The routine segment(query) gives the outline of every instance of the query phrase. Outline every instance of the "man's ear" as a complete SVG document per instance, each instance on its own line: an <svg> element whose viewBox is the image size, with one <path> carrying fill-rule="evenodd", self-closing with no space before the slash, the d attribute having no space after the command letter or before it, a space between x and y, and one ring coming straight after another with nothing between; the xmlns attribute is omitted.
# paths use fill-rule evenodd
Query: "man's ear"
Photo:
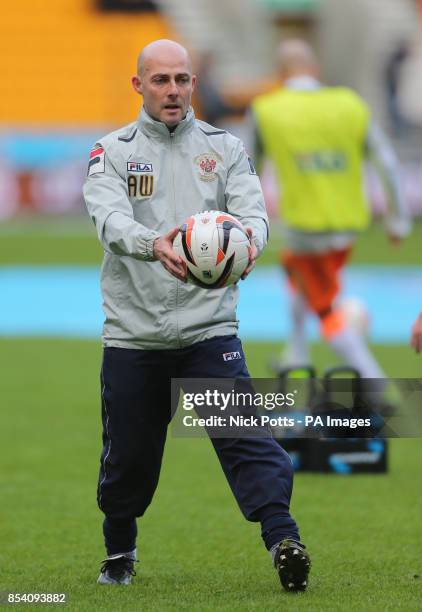
<svg viewBox="0 0 422 612"><path fill-rule="evenodd" d="M141 80L138 75L134 76L133 76L131 80L133 88L137 93L142 95L142 84Z"/></svg>
<svg viewBox="0 0 422 612"><path fill-rule="evenodd" d="M192 84L192 92L194 91L196 84L197 80L197 76L195 74L193 75L192 76L191 82Z"/></svg>

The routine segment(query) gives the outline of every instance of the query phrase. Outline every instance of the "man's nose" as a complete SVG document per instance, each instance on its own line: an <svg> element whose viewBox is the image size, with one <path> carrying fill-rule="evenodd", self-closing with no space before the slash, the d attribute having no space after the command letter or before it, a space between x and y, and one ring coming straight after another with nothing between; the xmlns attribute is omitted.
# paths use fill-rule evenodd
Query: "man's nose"
<svg viewBox="0 0 422 612"><path fill-rule="evenodd" d="M168 94L169 95L173 96L178 95L178 88L176 82L173 80L169 81Z"/></svg>

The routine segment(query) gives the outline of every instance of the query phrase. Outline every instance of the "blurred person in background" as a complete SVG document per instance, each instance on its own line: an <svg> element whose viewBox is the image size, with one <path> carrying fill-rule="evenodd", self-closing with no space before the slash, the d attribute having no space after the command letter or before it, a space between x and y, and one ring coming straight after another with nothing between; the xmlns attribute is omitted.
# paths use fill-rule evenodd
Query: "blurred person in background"
<svg viewBox="0 0 422 612"><path fill-rule="evenodd" d="M340 274L349 257L356 238L369 224L370 212L364 191L364 162L370 160L378 172L389 201L389 211L385 220L386 230L392 242L397 243L410 232L410 224L402 194L396 156L386 137L373 122L367 104L353 91L346 88L326 87L318 80L319 66L313 50L304 40L292 39L280 44L278 59L282 89L254 98L250 115L255 159L259 168L261 159L265 156L271 159L274 165L280 190L280 212L283 223L284 243L281 260L288 278L292 324L292 334L281 358L280 367L299 367L310 362L308 340L305 329L305 321L309 310L319 318L321 336L347 365L355 367L364 378L384 378L384 373L367 346L363 336L350 327L337 301L341 289Z"/></svg>
<svg viewBox="0 0 422 612"><path fill-rule="evenodd" d="M206 51L200 55L197 69L201 77L198 81L196 89L196 94L200 107L202 119L212 125L220 126L224 123L235 117L242 116L246 110L246 107L232 105L225 100L218 86L213 73L215 58L214 54L210 51Z"/></svg>
<svg viewBox="0 0 422 612"><path fill-rule="evenodd" d="M98 504L105 516L103 530L107 552L98 581L102 585L128 585L133 577L136 558L137 518L143 516L153 498L158 482L168 426L171 419L171 378L249 378L236 320L237 289L234 285L212 292L186 283L186 266L172 247L179 227L189 216L210 208L228 211L244 223L251 239L250 261L244 276L252 270L255 258L266 244L268 220L259 180L241 142L230 134L196 119L190 101L196 80L187 51L175 41L159 40L146 46L139 57L137 75L131 80L135 91L143 96L143 107L137 121L102 138L92 149L84 192L86 204L105 252L101 282L106 318L103 335L104 353L101 375L103 442L98 489ZM305 591L310 564L309 556L300 540L298 528L289 511L293 482L293 468L289 456L271 437L251 438L214 438L212 443L240 509L248 520L261 523L261 533L283 586L288 591ZM204 158L213 160L208 170L200 166Z"/></svg>
<svg viewBox="0 0 422 612"><path fill-rule="evenodd" d="M385 72L385 80L387 104L391 125L393 132L396 137L403 137L411 127L409 123L403 115L400 108L399 96L400 88L400 78L404 62L409 58L410 52L408 41L401 41L394 49L387 62Z"/></svg>

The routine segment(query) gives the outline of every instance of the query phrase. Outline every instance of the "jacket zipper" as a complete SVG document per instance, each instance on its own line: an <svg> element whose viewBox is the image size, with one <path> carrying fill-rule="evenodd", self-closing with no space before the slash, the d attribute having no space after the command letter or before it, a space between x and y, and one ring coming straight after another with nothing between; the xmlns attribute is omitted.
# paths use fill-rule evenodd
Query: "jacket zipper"
<svg viewBox="0 0 422 612"><path fill-rule="evenodd" d="M171 176L172 194L172 198L174 217L174 221L176 224L176 207L175 186L174 163L174 153L173 148L174 136L175 136L174 132L170 132L170 144L171 166ZM174 279L175 283L175 315L176 335L178 347L181 348L182 345L180 335L179 322L178 318L179 298L179 281L176 279Z"/></svg>

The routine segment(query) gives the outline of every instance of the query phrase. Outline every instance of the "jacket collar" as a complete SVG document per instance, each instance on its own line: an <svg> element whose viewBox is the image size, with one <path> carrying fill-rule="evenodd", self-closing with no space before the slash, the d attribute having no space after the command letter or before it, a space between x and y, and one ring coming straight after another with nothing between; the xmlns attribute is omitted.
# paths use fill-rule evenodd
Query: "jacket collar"
<svg viewBox="0 0 422 612"><path fill-rule="evenodd" d="M195 116L192 107L189 107L188 111L184 119L178 124L173 132L170 132L167 126L163 122L153 119L145 110L143 106L138 118L137 123L139 130L148 136L169 139L171 133L175 135L179 135L183 133L186 133L192 129L195 123Z"/></svg>

